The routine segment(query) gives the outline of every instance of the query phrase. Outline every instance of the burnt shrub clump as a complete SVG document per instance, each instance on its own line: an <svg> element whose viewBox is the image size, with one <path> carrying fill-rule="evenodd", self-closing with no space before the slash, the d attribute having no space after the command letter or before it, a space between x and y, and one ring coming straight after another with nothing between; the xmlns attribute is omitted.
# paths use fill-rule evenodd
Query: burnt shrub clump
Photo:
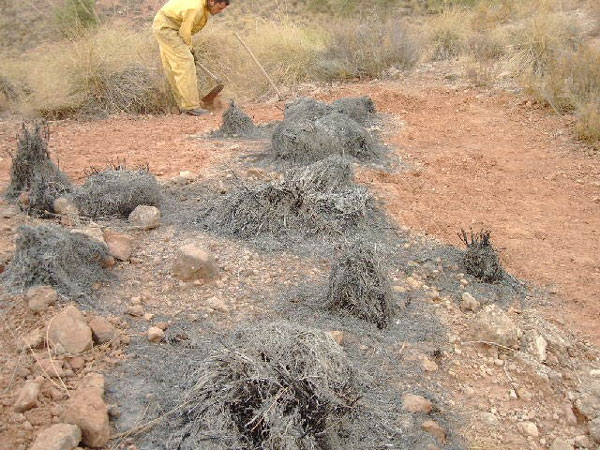
<svg viewBox="0 0 600 450"><path fill-rule="evenodd" d="M145 168L130 170L122 166L114 166L102 171L94 169L86 181L76 192L74 198L75 203L83 215L94 218L109 217L127 217L138 205L159 206L162 196L160 187L155 177Z"/></svg>
<svg viewBox="0 0 600 450"><path fill-rule="evenodd" d="M349 314L374 324L379 328L385 328L389 326L393 310L393 296L390 282L387 274L378 260L373 250L364 244L356 243L346 247L336 261L332 268L329 279L329 286L327 295L328 309Z"/></svg>
<svg viewBox="0 0 600 450"><path fill-rule="evenodd" d="M228 109L223 114L223 122L217 134L226 137L253 137L257 133L257 129L253 121L242 109L237 106L233 100L232 100Z"/></svg>
<svg viewBox="0 0 600 450"><path fill-rule="evenodd" d="M80 298L89 296L93 284L106 278L107 273L104 267L110 260L108 249L104 244L80 233L70 232L56 225L43 225L39 226L23 226L19 228L14 257L0 278L4 285L11 291L20 292L37 285L52 285L62 294L71 298Z"/></svg>
<svg viewBox="0 0 600 450"><path fill-rule="evenodd" d="M282 321L242 328L234 332L222 350L216 351L203 362L195 373L196 385L189 393L185 402L186 430L172 448L200 448L277 449L286 450L344 448L338 446L349 433L356 416L356 404L359 398L356 372L348 360L343 350L326 332ZM219 436L216 441L205 436Z"/></svg>
<svg viewBox="0 0 600 450"><path fill-rule="evenodd" d="M463 259L463 263L466 273L467 273L486 283L491 283L500 281L505 278L505 272L501 265L497 254L491 243L490 236L490 231L483 230L478 233L471 232L470 236L462 229L458 236L466 246L466 251Z"/></svg>
<svg viewBox="0 0 600 450"><path fill-rule="evenodd" d="M50 134L47 122L42 121L29 125L23 123L18 135L17 151L12 157L12 162L10 176L10 183L5 193L6 198L12 201L18 198L20 194L28 194L28 200L21 203L28 211L43 215L53 212L53 202L57 198L70 193L73 188L68 178L50 158L48 147Z"/></svg>
<svg viewBox="0 0 600 450"><path fill-rule="evenodd" d="M218 197L205 209L197 220L205 229L244 239L252 239L260 235L270 235L279 238L339 234L356 227L363 221L372 205L372 197L365 188L352 182L352 171L349 161L339 157L331 157L307 167L303 170L289 170L283 180L255 185L239 185L223 197Z"/></svg>

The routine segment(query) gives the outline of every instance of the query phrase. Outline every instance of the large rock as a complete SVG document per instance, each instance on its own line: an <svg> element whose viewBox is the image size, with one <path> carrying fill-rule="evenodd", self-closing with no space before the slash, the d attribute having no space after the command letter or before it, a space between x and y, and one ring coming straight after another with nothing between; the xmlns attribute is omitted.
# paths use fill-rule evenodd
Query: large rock
<svg viewBox="0 0 600 450"><path fill-rule="evenodd" d="M31 409L37 405L37 400L40 393L40 384L35 381L29 380L25 384L20 390L15 401L14 406L14 410L19 413L21 413L30 409Z"/></svg>
<svg viewBox="0 0 600 450"><path fill-rule="evenodd" d="M172 270L174 276L184 281L202 280L207 281L215 277L218 271L215 259L212 255L196 245L191 244L182 247L177 251L173 265Z"/></svg>
<svg viewBox="0 0 600 450"><path fill-rule="evenodd" d="M58 293L50 286L38 286L30 288L26 293L25 298L27 301L29 309L37 313L45 312L50 306L55 305L58 299Z"/></svg>
<svg viewBox="0 0 600 450"><path fill-rule="evenodd" d="M118 337L119 333L115 327L107 320L99 316L95 316L90 319L89 325L92 331L93 339L95 343L99 344L103 344L112 341Z"/></svg>
<svg viewBox="0 0 600 450"><path fill-rule="evenodd" d="M103 235L107 246L111 255L117 259L122 261L126 261L130 259L132 252L133 239L129 236L106 228Z"/></svg>
<svg viewBox="0 0 600 450"><path fill-rule="evenodd" d="M153 206L139 205L131 212L128 218L131 223L136 226L145 230L149 230L158 227L160 223L161 214L159 209Z"/></svg>
<svg viewBox="0 0 600 450"><path fill-rule="evenodd" d="M91 347L92 343L92 332L81 312L74 306L69 306L51 321L48 331L49 341L58 353L63 352L77 354L85 351Z"/></svg>
<svg viewBox="0 0 600 450"><path fill-rule="evenodd" d="M65 197L60 197L55 199L53 203L53 208L55 213L61 216L61 222L65 225L70 226L75 225L79 216L79 211L77 207L73 201Z"/></svg>
<svg viewBox="0 0 600 450"><path fill-rule="evenodd" d="M473 332L476 338L480 340L494 343L511 348L518 348L519 346L521 331L504 311L495 305L488 305L475 316L473 323Z"/></svg>
<svg viewBox="0 0 600 450"><path fill-rule="evenodd" d="M64 404L64 411L61 417L62 422L78 426L81 430L82 434L82 443L87 446L92 447L102 447L106 445L110 436L108 409L98 388L88 387L83 387L78 389L68 401Z"/></svg>
<svg viewBox="0 0 600 450"><path fill-rule="evenodd" d="M31 450L72 450L78 446L82 436L81 431L78 426L69 424L60 423L51 426L40 432L30 449Z"/></svg>

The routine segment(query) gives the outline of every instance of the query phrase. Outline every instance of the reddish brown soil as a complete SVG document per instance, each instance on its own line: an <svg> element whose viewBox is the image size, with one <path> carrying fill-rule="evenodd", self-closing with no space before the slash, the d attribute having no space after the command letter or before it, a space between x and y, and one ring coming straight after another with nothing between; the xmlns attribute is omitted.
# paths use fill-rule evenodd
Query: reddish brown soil
<svg viewBox="0 0 600 450"><path fill-rule="evenodd" d="M600 313L600 169L597 156L590 156L572 136L570 119L553 115L547 110L513 95L443 86L440 81L421 77L405 81L348 85L317 96L327 99L367 94L375 100L379 111L388 116L384 137L410 168L405 172L393 174L368 169L361 174L361 181L371 185L399 223L459 246L457 234L460 228L489 229L505 266L512 274L541 287L549 287L549 303L545 307L550 318L598 343L597 320ZM61 166L74 179L81 180L88 166L103 166L120 158L130 165L149 163L151 171L162 177L172 177L184 169L201 174L237 150L236 143L222 144L197 136L219 126L220 113L209 117L198 118L173 115L150 117L119 117L88 122L62 121L51 123L51 150L59 158ZM0 183L5 186L9 177L10 158L4 153L15 148L16 121L0 122ZM259 123L282 118L281 104L244 106Z"/></svg>

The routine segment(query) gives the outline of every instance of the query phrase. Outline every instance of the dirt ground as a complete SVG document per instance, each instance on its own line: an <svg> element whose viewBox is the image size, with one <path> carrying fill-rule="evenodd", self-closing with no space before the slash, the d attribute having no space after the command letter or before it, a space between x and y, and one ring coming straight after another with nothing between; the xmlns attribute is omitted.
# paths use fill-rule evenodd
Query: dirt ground
<svg viewBox="0 0 600 450"><path fill-rule="evenodd" d="M600 175L599 159L573 138L570 126L571 118L558 116L521 96L481 89L465 88L437 77L420 74L400 81L360 83L330 89L306 87L302 94L328 100L344 96L370 95L387 120L383 140L396 151L410 168L406 172L395 174L374 170L363 170L360 181L371 186L387 206L389 212L399 223L456 246L461 245L456 234L461 228L489 229L506 268L514 275L548 291L547 303L540 305L548 318L598 344L597 322L600 310L597 300L600 289ZM244 147L261 144L231 140L224 143L200 138L204 133L219 126L219 112L209 117L199 118L179 116L114 117L109 119L85 122L66 120L52 123L50 148L64 170L75 180L81 181L90 165L100 167L118 160L134 165L149 163L152 172L161 178L171 178L183 170L206 175L216 165L225 161ZM5 186L9 178L10 158L6 153L15 149L15 137L19 124L10 120L0 121L0 183ZM283 103L243 105L258 124L282 119Z"/></svg>

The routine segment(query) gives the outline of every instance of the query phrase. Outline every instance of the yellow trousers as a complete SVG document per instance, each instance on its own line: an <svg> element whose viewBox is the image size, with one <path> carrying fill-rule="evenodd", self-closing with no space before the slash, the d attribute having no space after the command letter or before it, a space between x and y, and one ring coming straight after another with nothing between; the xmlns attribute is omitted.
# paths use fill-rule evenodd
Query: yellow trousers
<svg viewBox="0 0 600 450"><path fill-rule="evenodd" d="M153 33L159 44L160 54L163 66L169 83L172 89L179 107L182 110L189 110L201 107L200 104L197 82L196 66L192 55L188 46L179 35L177 25L170 19L159 12L154 19L153 28Z"/></svg>

